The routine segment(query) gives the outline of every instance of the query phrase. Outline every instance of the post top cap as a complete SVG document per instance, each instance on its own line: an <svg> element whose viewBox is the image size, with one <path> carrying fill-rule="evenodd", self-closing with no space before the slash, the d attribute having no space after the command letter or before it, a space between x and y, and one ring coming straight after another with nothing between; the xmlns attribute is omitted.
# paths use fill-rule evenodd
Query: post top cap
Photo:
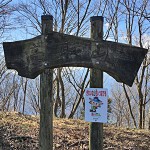
<svg viewBox="0 0 150 150"><path fill-rule="evenodd" d="M41 18L43 20L53 20L53 16L51 15L42 15Z"/></svg>
<svg viewBox="0 0 150 150"><path fill-rule="evenodd" d="M102 16L92 16L91 18L90 16L90 21L94 21L99 20L103 21L104 17Z"/></svg>

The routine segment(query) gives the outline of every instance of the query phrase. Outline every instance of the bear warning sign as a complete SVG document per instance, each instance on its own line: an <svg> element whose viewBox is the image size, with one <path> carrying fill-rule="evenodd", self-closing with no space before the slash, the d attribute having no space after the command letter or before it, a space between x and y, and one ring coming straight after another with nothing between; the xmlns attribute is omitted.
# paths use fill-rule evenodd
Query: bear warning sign
<svg viewBox="0 0 150 150"><path fill-rule="evenodd" d="M107 123L107 113L108 97L108 90L103 88L86 88L85 91L84 95L85 101L85 121L92 122L96 122Z"/></svg>

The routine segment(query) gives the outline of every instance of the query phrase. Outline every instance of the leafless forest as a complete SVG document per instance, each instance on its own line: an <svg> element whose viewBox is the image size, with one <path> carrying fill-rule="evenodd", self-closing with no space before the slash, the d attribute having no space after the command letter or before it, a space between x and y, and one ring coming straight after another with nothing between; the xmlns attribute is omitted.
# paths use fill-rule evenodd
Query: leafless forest
<svg viewBox="0 0 150 150"><path fill-rule="evenodd" d="M8 111L16 111L25 114L31 114L38 115L40 111L39 77L33 80L18 76L16 71L7 69L4 56L2 43L8 41L24 40L41 34L41 15L46 14L51 14L54 18L53 30L59 32L71 35L89 37L90 35L90 17L95 16L104 16L104 35L103 39L106 40L124 43L149 49L150 45L150 0L25 0L0 0L0 77L0 110L5 112ZM104 87L109 89L109 107L108 111L109 115L108 122L119 127L123 127L145 129L150 129L150 51L146 56L135 79L132 87L116 82L107 75L104 78ZM54 69L53 88L54 116L57 118L73 118L84 119L84 100L83 96L85 88L89 86L90 80L90 68L64 67L66 68L58 68Z"/></svg>

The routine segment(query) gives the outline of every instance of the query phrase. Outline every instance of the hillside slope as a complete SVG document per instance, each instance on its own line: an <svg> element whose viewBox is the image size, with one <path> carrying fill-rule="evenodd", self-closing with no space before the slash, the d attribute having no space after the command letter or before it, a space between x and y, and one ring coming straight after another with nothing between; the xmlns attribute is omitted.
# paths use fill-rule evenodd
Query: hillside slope
<svg viewBox="0 0 150 150"><path fill-rule="evenodd" d="M12 113L4 113L0 112L0 150L38 150L39 145L38 142L39 122L39 118L34 116L23 115L19 113L14 112ZM56 119L54 119L54 149L57 150L64 150L68 149L73 150L88 150L88 136L89 138L88 132L89 128L88 127L88 123L85 122L80 120ZM115 128L117 127L106 125L108 126L104 126L104 150L150 150L150 131L138 130L132 130L120 128Z"/></svg>

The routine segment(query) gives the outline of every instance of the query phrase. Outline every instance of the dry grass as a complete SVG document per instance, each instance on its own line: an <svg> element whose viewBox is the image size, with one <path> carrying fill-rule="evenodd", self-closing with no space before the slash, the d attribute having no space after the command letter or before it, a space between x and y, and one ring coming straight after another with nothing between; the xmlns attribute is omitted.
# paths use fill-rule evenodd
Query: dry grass
<svg viewBox="0 0 150 150"><path fill-rule="evenodd" d="M39 118L35 116L22 115L22 114L16 112L12 112L10 113L6 112L4 113L0 112L0 149L7 150L38 150L39 145L38 141L39 125ZM54 150L64 150L68 149L73 150L88 150L89 130L89 124L81 120L69 119L54 119ZM150 131L144 130L127 129L123 128L117 128L113 126L107 125L108 126L104 126L104 150L150 150Z"/></svg>

